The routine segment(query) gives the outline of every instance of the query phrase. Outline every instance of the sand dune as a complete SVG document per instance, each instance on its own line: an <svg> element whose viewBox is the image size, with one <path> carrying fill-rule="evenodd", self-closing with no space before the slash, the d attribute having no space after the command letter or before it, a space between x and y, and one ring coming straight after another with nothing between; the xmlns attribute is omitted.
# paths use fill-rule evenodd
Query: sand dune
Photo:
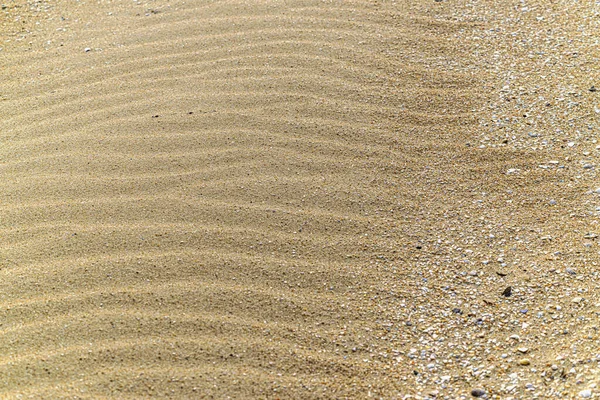
<svg viewBox="0 0 600 400"><path fill-rule="evenodd" d="M479 192L500 193L509 187L504 171L533 163L533 154L517 149L474 151L493 72L478 68L475 42L463 39L485 27L465 2L267 1L179 1L77 2L57 1L12 3L3 9L0 94L0 396L9 397L141 398L150 396L184 398L365 398L371 395L393 398L427 389L435 379L413 386L417 364L405 356L423 340L410 324L426 305L433 307L432 320L456 306L447 296L428 297L419 286L433 266L457 262L456 254L434 246L441 233L455 244L480 227ZM525 198L543 197L548 190L534 179L521 187ZM492 210L494 223L510 222L516 207L509 205ZM544 210L522 203L528 213L523 225L534 225ZM467 391L473 384L456 377L455 387ZM485 287L502 289L494 277ZM433 275L446 279L441 267Z"/></svg>

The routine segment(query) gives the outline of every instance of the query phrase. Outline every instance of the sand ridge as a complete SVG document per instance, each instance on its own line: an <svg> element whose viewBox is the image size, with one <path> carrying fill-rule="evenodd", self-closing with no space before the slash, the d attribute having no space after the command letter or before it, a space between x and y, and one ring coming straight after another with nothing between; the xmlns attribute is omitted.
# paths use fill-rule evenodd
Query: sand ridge
<svg viewBox="0 0 600 400"><path fill-rule="evenodd" d="M530 125L493 128L489 121L506 121L523 110L503 98L505 76L515 70L512 28L526 30L530 21L511 14L524 12L512 2L362 1L170 1L98 2L51 0L18 2L3 7L0 94L0 234L0 395L32 397L314 398L402 398L432 396L457 398L480 386L491 398L532 393L526 382L570 393L580 390L582 377L554 379L552 362L559 372L580 361L563 356L570 340L533 321L537 312L546 311L553 288L561 288L561 298L550 301L567 309L576 293L587 298L593 286L592 274L596 253L591 246L572 252L592 230L588 209L577 197L593 178L578 180L575 168L536 167L564 155L560 146L535 149L517 138ZM554 325L562 332L570 326L582 341L588 330L573 328L592 300L586 300ZM526 349L532 366L518 364L523 356L515 346ZM538 9L551 14L561 7L539 4ZM500 295L508 285L515 289L510 299ZM519 329L519 345L507 338ZM523 72L521 86L534 85ZM515 371L523 380L511 386ZM575 278L563 269L577 267Z"/></svg>
<svg viewBox="0 0 600 400"><path fill-rule="evenodd" d="M423 52L401 54L398 40L427 49L443 44L418 24L410 25L409 10L346 2L328 6L318 2L270 3L133 2L129 4L57 2L47 2L43 11L28 9L40 21L36 33L21 39L20 32L6 41L2 112L3 231L4 395L107 397L112 396L351 397L394 388L380 372L386 365L373 358L379 321L373 305L380 266L371 264L382 246L396 249L395 218L421 199L418 193L399 193L397 185L425 147L436 144L401 132L443 125L463 118L468 109L450 110L451 103L469 101L460 72L439 76L458 89L449 92L426 82L434 75L415 62ZM416 108L414 90L428 100Z"/></svg>

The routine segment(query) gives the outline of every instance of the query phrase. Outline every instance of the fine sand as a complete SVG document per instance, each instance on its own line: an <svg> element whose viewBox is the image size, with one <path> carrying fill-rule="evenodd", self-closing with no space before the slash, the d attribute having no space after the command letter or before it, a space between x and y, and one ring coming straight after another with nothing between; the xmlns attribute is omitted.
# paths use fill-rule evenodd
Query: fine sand
<svg viewBox="0 0 600 400"><path fill-rule="evenodd" d="M598 256L596 170L600 84L597 53L598 4L592 2L459 0L125 1L7 0L0 14L0 398L74 398L379 398L470 397L507 398L595 396L596 387Z"/></svg>

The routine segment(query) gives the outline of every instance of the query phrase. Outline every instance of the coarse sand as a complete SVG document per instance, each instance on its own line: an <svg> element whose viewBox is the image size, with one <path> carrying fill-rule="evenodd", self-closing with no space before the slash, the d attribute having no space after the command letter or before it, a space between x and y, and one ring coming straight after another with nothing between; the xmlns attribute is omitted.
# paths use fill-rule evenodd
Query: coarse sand
<svg viewBox="0 0 600 400"><path fill-rule="evenodd" d="M270 0L266 1L136 0L5 0L0 17L0 398L316 398L452 399L478 397L495 399L600 398L599 279L600 142L600 2L589 0Z"/></svg>

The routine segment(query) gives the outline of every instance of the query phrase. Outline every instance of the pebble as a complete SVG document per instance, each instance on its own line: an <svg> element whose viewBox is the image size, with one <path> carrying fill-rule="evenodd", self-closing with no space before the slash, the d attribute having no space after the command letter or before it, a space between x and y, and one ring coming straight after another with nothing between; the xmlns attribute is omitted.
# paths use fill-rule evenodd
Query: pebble
<svg viewBox="0 0 600 400"><path fill-rule="evenodd" d="M579 304L580 303L584 300L583 299L582 297L576 297L572 299L572 302L575 303Z"/></svg>
<svg viewBox="0 0 600 400"><path fill-rule="evenodd" d="M503 296L506 297L510 297L512 294L512 287L508 286L510 287L505 288L503 292L502 293Z"/></svg>
<svg viewBox="0 0 600 400"><path fill-rule="evenodd" d="M529 359L522 359L518 361L519 365L526 366L530 365L531 363Z"/></svg>
<svg viewBox="0 0 600 400"><path fill-rule="evenodd" d="M474 397L483 397L486 393L483 389L477 388L478 389L474 389L471 391L471 395Z"/></svg>
<svg viewBox="0 0 600 400"><path fill-rule="evenodd" d="M88 47L89 48L85 48L84 51L85 53L86 51L86 53L91 51L92 49Z"/></svg>
<svg viewBox="0 0 600 400"><path fill-rule="evenodd" d="M579 392L579 396L583 398L590 398L592 395L592 393L590 389L586 389Z"/></svg>
<svg viewBox="0 0 600 400"><path fill-rule="evenodd" d="M528 352L529 350L528 348L522 347L520 348L518 348L518 350L519 352L524 354Z"/></svg>

